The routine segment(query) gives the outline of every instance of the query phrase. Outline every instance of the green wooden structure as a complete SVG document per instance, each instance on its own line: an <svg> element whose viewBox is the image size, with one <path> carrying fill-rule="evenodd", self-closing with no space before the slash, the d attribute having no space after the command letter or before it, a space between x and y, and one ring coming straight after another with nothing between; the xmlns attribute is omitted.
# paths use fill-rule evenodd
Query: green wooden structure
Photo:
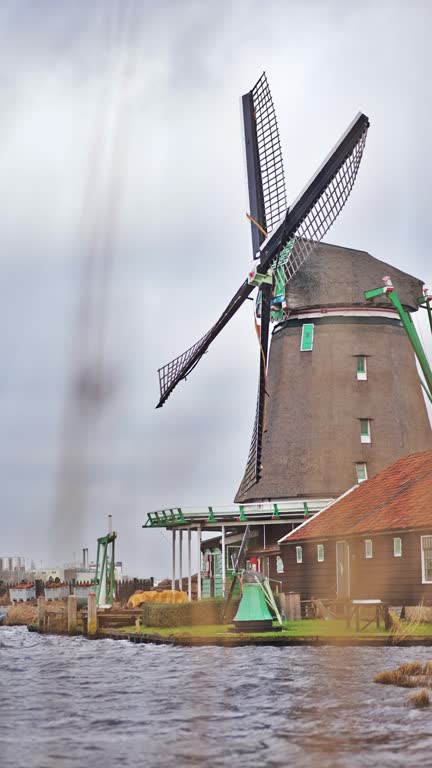
<svg viewBox="0 0 432 768"><path fill-rule="evenodd" d="M430 402L432 402L432 371L427 358L420 339L410 314L404 308L397 293L394 288L389 277L382 278L386 284L382 287L366 291L364 295L368 301L378 296L386 295L396 310L401 320L415 354L416 358L423 373L425 380L420 379L423 388ZM432 332L432 310L430 305L432 297L424 296L418 300L419 306L425 306L428 312L430 326Z"/></svg>

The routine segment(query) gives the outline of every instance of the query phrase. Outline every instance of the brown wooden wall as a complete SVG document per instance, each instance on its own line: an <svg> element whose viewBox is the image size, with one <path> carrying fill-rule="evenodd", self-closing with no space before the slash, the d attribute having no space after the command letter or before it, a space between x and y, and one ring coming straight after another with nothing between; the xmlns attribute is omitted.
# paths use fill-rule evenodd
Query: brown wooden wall
<svg viewBox="0 0 432 768"><path fill-rule="evenodd" d="M317 562L317 546L315 542L301 543L302 548L303 560L301 564L296 562L296 544L282 544L280 548L284 567L284 574L278 574L278 578L282 581L282 591L287 592L291 591L300 593L302 601L312 598L336 598L336 550L334 541L319 542L324 543L325 551L323 562Z"/></svg>
<svg viewBox="0 0 432 768"><path fill-rule="evenodd" d="M346 539L350 548L350 583L352 599L374 599L378 598L395 605L415 605L423 601L427 604L432 604L432 584L422 584L421 559L421 535L432 535L432 531L421 531L350 538ZM336 597L336 540L323 540L325 548L325 559L323 563L317 563L316 542L303 543L303 564L296 564L295 542L281 545L281 555L284 565L284 574L278 576L283 582L283 591L299 592L302 599L308 599L312 596L323 599ZM402 541L402 557L393 557L393 536L399 536ZM367 560L365 556L365 538L372 539L373 557Z"/></svg>

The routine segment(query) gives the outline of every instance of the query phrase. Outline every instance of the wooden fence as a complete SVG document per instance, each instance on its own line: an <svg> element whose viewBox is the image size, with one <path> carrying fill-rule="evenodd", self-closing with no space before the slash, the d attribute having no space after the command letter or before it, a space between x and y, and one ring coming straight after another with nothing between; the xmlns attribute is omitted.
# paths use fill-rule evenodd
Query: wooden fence
<svg viewBox="0 0 432 768"><path fill-rule="evenodd" d="M152 589L153 585L153 577L145 579L132 578L134 579L117 580L115 583L115 600L125 604L133 593L137 591L148 591ZM0 602L2 596L9 599L9 588L16 586L18 582L0 582ZM45 583L40 580L35 580L36 597L44 596ZM69 593L73 594L73 588L76 584L75 579L65 583L69 589Z"/></svg>

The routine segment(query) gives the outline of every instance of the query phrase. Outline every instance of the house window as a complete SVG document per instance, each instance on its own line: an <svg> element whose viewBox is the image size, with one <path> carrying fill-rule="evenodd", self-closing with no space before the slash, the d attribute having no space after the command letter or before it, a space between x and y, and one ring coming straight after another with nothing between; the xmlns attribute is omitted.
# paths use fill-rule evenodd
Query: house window
<svg viewBox="0 0 432 768"><path fill-rule="evenodd" d="M296 562L298 563L302 563L302 547L300 546L296 546Z"/></svg>
<svg viewBox="0 0 432 768"><path fill-rule="evenodd" d="M362 355L356 355L356 366L357 380L367 380L367 360L366 356Z"/></svg>
<svg viewBox="0 0 432 768"><path fill-rule="evenodd" d="M422 572L422 583L432 583L432 536L421 536L421 550Z"/></svg>
<svg viewBox="0 0 432 768"><path fill-rule="evenodd" d="M371 423L370 419L366 419L362 418L360 421L360 427L361 443L371 443Z"/></svg>
<svg viewBox="0 0 432 768"><path fill-rule="evenodd" d="M317 558L318 562L323 562L324 560L324 545L322 544L318 544L317 547Z"/></svg>
<svg viewBox="0 0 432 768"><path fill-rule="evenodd" d="M364 462L359 462L355 464L356 470L357 482L360 483L365 481L368 479L367 468L367 464Z"/></svg>
<svg viewBox="0 0 432 768"><path fill-rule="evenodd" d="M312 351L313 347L314 331L314 324L303 324L302 328L301 343L301 351Z"/></svg>
<svg viewBox="0 0 432 768"><path fill-rule="evenodd" d="M284 566L282 558L278 555L276 558L276 569L278 574L284 573Z"/></svg>
<svg viewBox="0 0 432 768"><path fill-rule="evenodd" d="M373 547L372 540L365 540L365 558L370 560L373 556Z"/></svg>
<svg viewBox="0 0 432 768"><path fill-rule="evenodd" d="M402 541L400 537L396 537L393 539L394 549L394 557L401 557L402 555Z"/></svg>

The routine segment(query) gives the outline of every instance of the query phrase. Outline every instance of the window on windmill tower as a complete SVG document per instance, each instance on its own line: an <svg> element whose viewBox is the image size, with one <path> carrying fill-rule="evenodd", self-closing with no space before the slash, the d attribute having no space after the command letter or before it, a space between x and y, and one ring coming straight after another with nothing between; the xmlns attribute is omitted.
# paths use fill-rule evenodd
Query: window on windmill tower
<svg viewBox="0 0 432 768"><path fill-rule="evenodd" d="M324 545L322 544L318 544L317 547L317 561L319 562L323 562L324 560Z"/></svg>
<svg viewBox="0 0 432 768"><path fill-rule="evenodd" d="M357 482L360 483L365 481L368 479L367 468L367 464L364 462L358 462L355 466L356 470Z"/></svg>
<svg viewBox="0 0 432 768"><path fill-rule="evenodd" d="M302 563L302 547L300 546L296 546L296 562L298 563Z"/></svg>
<svg viewBox="0 0 432 768"><path fill-rule="evenodd" d="M362 418L360 420L360 427L361 443L371 443L371 420Z"/></svg>
<svg viewBox="0 0 432 768"><path fill-rule="evenodd" d="M373 547L372 540L365 540L365 558L370 560L373 556Z"/></svg>
<svg viewBox="0 0 432 768"><path fill-rule="evenodd" d="M356 355L356 364L357 380L367 380L368 376L367 375L367 359L365 355Z"/></svg>
<svg viewBox="0 0 432 768"><path fill-rule="evenodd" d="M311 323L309 324L304 323L302 327L301 344L301 351L312 351L313 347L314 331L314 324Z"/></svg>

